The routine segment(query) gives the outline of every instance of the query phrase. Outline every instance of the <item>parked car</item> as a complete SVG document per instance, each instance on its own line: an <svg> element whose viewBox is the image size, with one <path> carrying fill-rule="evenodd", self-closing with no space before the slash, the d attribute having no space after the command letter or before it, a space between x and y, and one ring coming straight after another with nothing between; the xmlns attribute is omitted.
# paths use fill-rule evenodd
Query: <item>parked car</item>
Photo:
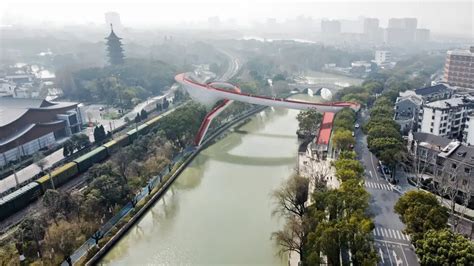
<svg viewBox="0 0 474 266"><path fill-rule="evenodd" d="M352 133L352 137L356 136L355 135L354 130Z"/></svg>
<svg viewBox="0 0 474 266"><path fill-rule="evenodd" d="M354 126L357 130L360 126L357 122Z"/></svg>

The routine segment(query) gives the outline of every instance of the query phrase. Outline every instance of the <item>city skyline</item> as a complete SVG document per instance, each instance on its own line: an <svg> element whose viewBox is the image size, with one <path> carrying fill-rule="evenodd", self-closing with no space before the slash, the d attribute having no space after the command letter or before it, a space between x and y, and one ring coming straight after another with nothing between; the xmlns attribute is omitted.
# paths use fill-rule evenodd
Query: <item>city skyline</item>
<svg viewBox="0 0 474 266"><path fill-rule="evenodd" d="M433 2L423 1L415 3L406 2L398 3L387 1L380 2L346 1L327 2L323 1L310 2L305 0L294 3L287 1L280 1L273 3L266 1L211 1L197 4L186 1L171 2L166 0L158 1L157 3L143 2L139 5L130 5L122 2L114 3L107 0L96 3L89 1L78 3L73 0L58 3L54 3L55 8L45 7L49 5L31 3L27 1L10 1L0 4L3 10L1 24L5 25L16 24L36 24L40 23L57 24L104 24L104 13L111 11L119 13L125 26L145 28L150 27L161 27L190 26L206 23L210 17L219 17L221 22L235 24L241 26L249 26L272 19L278 23L304 16L313 18L314 20L325 19L357 19L361 17L372 17L380 19L380 27L387 27L389 18L396 18L413 17L418 19L418 28L427 28L436 33L455 35L462 35L466 37L472 37L472 2L464 1L454 3L448 2ZM439 20L439 10L443 10L443 19ZM87 5L89 2L93 7Z"/></svg>

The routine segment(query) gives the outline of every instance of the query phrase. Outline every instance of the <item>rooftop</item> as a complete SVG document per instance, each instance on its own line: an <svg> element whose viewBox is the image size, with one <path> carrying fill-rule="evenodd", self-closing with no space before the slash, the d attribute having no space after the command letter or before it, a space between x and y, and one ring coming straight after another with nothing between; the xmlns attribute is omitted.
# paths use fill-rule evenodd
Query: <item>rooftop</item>
<svg viewBox="0 0 474 266"><path fill-rule="evenodd" d="M428 133L420 132L414 132L413 135L413 139L419 142L419 145L434 150L440 151L450 143L451 141L450 139L432 134Z"/></svg>
<svg viewBox="0 0 474 266"><path fill-rule="evenodd" d="M472 104L474 104L474 99L466 97L456 97L454 98L453 98L441 100L436 101L425 104L425 106L436 108L445 109L471 103Z"/></svg>
<svg viewBox="0 0 474 266"><path fill-rule="evenodd" d="M474 56L474 52L472 52L469 50L451 50L447 52L448 55L452 55L469 56Z"/></svg>
<svg viewBox="0 0 474 266"><path fill-rule="evenodd" d="M444 91L449 90L449 88L443 84L437 84L437 85L421 88L415 90L415 93L422 96L440 92Z"/></svg>
<svg viewBox="0 0 474 266"><path fill-rule="evenodd" d="M77 103L67 102L59 102L61 103L50 102L43 99L28 99L20 98L0 97L0 127L4 126L16 120L23 115L30 109L52 109L66 107L75 105Z"/></svg>

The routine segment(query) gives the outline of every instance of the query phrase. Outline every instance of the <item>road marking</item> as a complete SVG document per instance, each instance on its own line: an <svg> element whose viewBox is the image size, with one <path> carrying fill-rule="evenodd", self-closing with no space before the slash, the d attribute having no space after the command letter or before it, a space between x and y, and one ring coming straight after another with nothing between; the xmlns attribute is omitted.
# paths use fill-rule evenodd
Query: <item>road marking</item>
<svg viewBox="0 0 474 266"><path fill-rule="evenodd" d="M402 259L398 259L398 257L396 253L395 254L395 250L392 250L392 253L396 261L396 265L398 266L399 265L403 265L403 261Z"/></svg>
<svg viewBox="0 0 474 266"><path fill-rule="evenodd" d="M387 251L388 256L390 263L390 265L393 265L390 255L389 250L387 243L385 243L385 244Z"/></svg>
<svg viewBox="0 0 474 266"><path fill-rule="evenodd" d="M400 245L399 244L401 251L402 249L402 253L404 258L407 265L409 265L408 262L406 255L402 246Z"/></svg>
<svg viewBox="0 0 474 266"><path fill-rule="evenodd" d="M369 174L371 179L373 178L372 172L369 170Z"/></svg>
<svg viewBox="0 0 474 266"><path fill-rule="evenodd" d="M395 234L394 230L390 229L388 229L390 233L390 234L392 237L392 238L396 239L397 238Z"/></svg>
<svg viewBox="0 0 474 266"><path fill-rule="evenodd" d="M384 255L382 250L383 249L379 248L379 251L381 259L383 264L385 263L383 256Z"/></svg>
<svg viewBox="0 0 474 266"><path fill-rule="evenodd" d="M396 245L400 245L410 247L412 246L409 244L396 242L382 239L374 239L374 241L382 243L386 244L385 243Z"/></svg>
<svg viewBox="0 0 474 266"><path fill-rule="evenodd" d="M369 151L370 158L371 162L374 172L375 175L377 180L379 180L379 178L377 172L376 172L373 160L373 156L371 152Z"/></svg>
<svg viewBox="0 0 474 266"><path fill-rule="evenodd" d="M396 230L397 235L399 239L403 239L402 234L402 232L401 234L399 230Z"/></svg>

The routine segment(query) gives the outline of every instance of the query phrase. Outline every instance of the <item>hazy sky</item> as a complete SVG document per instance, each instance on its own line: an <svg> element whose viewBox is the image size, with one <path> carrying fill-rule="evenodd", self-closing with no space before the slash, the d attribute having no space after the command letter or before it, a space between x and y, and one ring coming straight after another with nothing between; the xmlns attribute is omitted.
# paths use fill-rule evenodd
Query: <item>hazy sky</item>
<svg viewBox="0 0 474 266"><path fill-rule="evenodd" d="M473 15L474 1L386 1L382 0L376 1L337 1L278 0L274 1L266 0L210 0L197 1L169 0L139 1L107 0L77 0L47 1L3 0L0 4L0 13L3 23L11 23L54 22L71 24L104 23L104 11L119 11L123 25L134 27L153 26L167 26L183 22L206 21L209 16L219 16L222 21L234 19L241 24L249 24L253 21L263 21L267 18L271 17L281 21L301 15L317 18L353 19L360 16L377 17L381 20L382 27L386 25L388 18L393 17L417 17L419 27L429 28L434 32L473 35Z"/></svg>

